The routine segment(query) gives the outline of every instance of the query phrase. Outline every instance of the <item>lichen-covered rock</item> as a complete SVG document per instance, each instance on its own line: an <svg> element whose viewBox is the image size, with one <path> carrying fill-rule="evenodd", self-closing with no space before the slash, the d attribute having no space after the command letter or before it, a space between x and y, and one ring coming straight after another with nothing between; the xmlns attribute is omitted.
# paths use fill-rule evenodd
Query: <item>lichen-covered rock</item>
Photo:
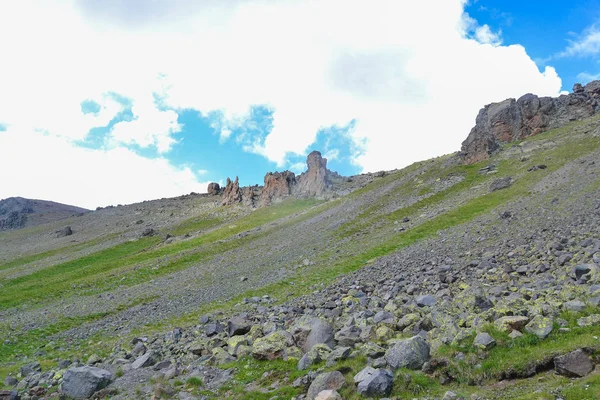
<svg viewBox="0 0 600 400"><path fill-rule="evenodd" d="M285 349L294 345L294 341L292 335L286 331L275 331L264 337L256 339L252 347L252 354L256 359L263 360L271 360L282 357L284 354Z"/></svg>
<svg viewBox="0 0 600 400"><path fill-rule="evenodd" d="M414 337L396 342L392 347L388 349L385 355L385 358L389 366L395 369L403 368L414 369L420 369L429 358L430 346L421 336L415 336Z"/></svg>
<svg viewBox="0 0 600 400"><path fill-rule="evenodd" d="M513 330L522 331L525 326L529 321L529 318L524 316L506 316L498 319L494 321L494 326L499 330L503 332L509 333L513 331Z"/></svg>
<svg viewBox="0 0 600 400"><path fill-rule="evenodd" d="M580 318L577 320L577 324L582 327L586 327L600 325L600 314L592 314L592 315L585 317Z"/></svg>
<svg viewBox="0 0 600 400"><path fill-rule="evenodd" d="M312 347L318 344L325 344L330 348L334 348L334 334L331 325L325 321L323 319L311 316L303 316L297 320L292 329L292 333L294 337L296 344L306 352L310 351Z"/></svg>
<svg viewBox="0 0 600 400"><path fill-rule="evenodd" d="M554 322L552 318L545 317L541 315L537 315L524 327L524 331L535 335L542 339L546 338L552 331Z"/></svg>

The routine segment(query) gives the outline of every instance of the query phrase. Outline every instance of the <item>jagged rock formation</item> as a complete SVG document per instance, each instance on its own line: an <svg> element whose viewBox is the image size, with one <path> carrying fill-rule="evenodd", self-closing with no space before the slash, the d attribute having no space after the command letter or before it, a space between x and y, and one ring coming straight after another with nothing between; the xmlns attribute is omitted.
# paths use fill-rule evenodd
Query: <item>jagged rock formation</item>
<svg viewBox="0 0 600 400"><path fill-rule="evenodd" d="M488 158L490 154L497 150L501 143L506 143L522 139L563 125L574 120L579 120L594 115L600 107L600 81L593 81L584 86L576 83L573 88L573 93L555 98L549 97L539 97L533 94L527 94L516 100L511 98L498 103L492 103L481 109L476 119L476 124L465 141L463 141L460 155L465 164L471 164Z"/></svg>
<svg viewBox="0 0 600 400"><path fill-rule="evenodd" d="M264 181L264 185L259 201L259 206L265 206L270 204L275 201L284 199L292 195L297 182L295 174L290 171L285 171L283 172L276 172L272 173L270 172L265 175Z"/></svg>
<svg viewBox="0 0 600 400"><path fill-rule="evenodd" d="M222 205L230 205L239 203L253 207L257 206L262 207L292 196L301 197L317 197L322 196L332 188L332 179L342 179L339 175L327 169L327 159L323 158L320 152L314 151L307 156L307 171L297 177L292 171L270 172L265 175L263 187L255 186L239 188L238 177L233 182L228 178L223 194ZM213 188L210 183L208 193L216 193Z"/></svg>
<svg viewBox="0 0 600 400"><path fill-rule="evenodd" d="M314 151L307 156L307 164L308 168L306 172L301 174L297 179L298 183L295 189L295 193L304 196L312 197L321 195L330 188L331 184L329 177L331 173L327 168L327 159L323 158L320 152Z"/></svg>
<svg viewBox="0 0 600 400"><path fill-rule="evenodd" d="M78 207L53 202L38 200L34 200L18 197L12 197L0 201L0 231L5 230L19 229L28 226L32 226L65 218L77 214L87 212L88 210Z"/></svg>
<svg viewBox="0 0 600 400"><path fill-rule="evenodd" d="M212 182L211 184L210 182L207 188L207 193L210 195L218 195L220 192L220 186L218 183Z"/></svg>
<svg viewBox="0 0 600 400"><path fill-rule="evenodd" d="M235 181L231 181L228 177L226 182L226 186L224 190L223 195L222 205L230 205L238 203L242 201L242 191L240 190L238 177L236 176Z"/></svg>

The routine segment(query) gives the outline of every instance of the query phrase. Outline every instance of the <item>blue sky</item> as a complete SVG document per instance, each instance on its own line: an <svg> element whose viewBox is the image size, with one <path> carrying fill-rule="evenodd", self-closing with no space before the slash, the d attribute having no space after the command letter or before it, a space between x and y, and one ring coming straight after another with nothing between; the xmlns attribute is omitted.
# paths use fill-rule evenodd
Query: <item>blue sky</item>
<svg viewBox="0 0 600 400"><path fill-rule="evenodd" d="M0 43L4 62L0 77L0 171L10 171L18 164L20 173L3 175L0 197L21 196L47 199L89 207L138 201L204 191L208 182L239 176L242 185L261 184L266 172L289 169L297 173L304 171L306 154L319 149L329 160L329 168L345 175L400 168L416 161L456 151L474 123L478 110L487 103L529 93L552 96L571 89L574 83L600 78L600 0L571 2L428 0L407 3L395 0L329 0L316 3L302 0L232 0L226 4L213 0L131 0L127 2L96 0L26 0L0 4L0 37L14 38Z"/></svg>
<svg viewBox="0 0 600 400"><path fill-rule="evenodd" d="M466 12L483 24L488 24L493 31L501 31L503 44L522 44L533 60L541 67L551 65L556 69L563 82L562 89L570 91L575 82L585 83L600 73L600 66L598 56L598 42L594 42L595 51L581 52L572 56L559 56L571 43L583 40L600 20L600 1L595 0L567 2L563 1L521 1L479 0L466 7Z"/></svg>

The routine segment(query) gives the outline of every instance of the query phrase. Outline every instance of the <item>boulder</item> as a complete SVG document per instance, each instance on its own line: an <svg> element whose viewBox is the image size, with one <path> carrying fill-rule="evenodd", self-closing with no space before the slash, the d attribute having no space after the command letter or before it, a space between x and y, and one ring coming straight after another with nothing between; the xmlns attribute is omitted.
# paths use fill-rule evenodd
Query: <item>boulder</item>
<svg viewBox="0 0 600 400"><path fill-rule="evenodd" d="M582 377L587 375L594 369L594 365L589 357L581 348L572 352L554 358L555 369L559 374L570 377Z"/></svg>
<svg viewBox="0 0 600 400"><path fill-rule="evenodd" d="M73 233L73 232L70 226L65 227L55 232L56 237L59 238L60 238L72 235Z"/></svg>
<svg viewBox="0 0 600 400"><path fill-rule="evenodd" d="M96 392L109 385L112 379L112 374L108 371L94 367L85 366L83 367L73 368L66 371L63 377L63 381L61 387L61 392L68 396L76 399L83 398L89 398Z"/></svg>
<svg viewBox="0 0 600 400"><path fill-rule="evenodd" d="M514 330L521 331L529 321L529 318L524 316L506 316L498 319L494 321L494 326L499 330L503 332L509 333Z"/></svg>
<svg viewBox="0 0 600 400"><path fill-rule="evenodd" d="M524 331L535 335L542 339L546 338L552 331L554 322L552 318L545 317L541 315L537 315L524 327Z"/></svg>
<svg viewBox="0 0 600 400"><path fill-rule="evenodd" d="M132 363L131 367L132 369L136 369L148 367L154 365L156 362L156 358L155 354L151 351L148 351L143 355L139 357Z"/></svg>
<svg viewBox="0 0 600 400"><path fill-rule="evenodd" d="M343 328L334 335L335 340L337 341L340 346L344 346L353 347L357 343L362 341L361 335L362 331L359 327L353 326L349 326Z"/></svg>
<svg viewBox="0 0 600 400"><path fill-rule="evenodd" d="M210 195L218 195L220 192L220 186L218 183L212 182L210 184L209 182L207 189L207 193Z"/></svg>
<svg viewBox="0 0 600 400"><path fill-rule="evenodd" d="M384 369L375 369L371 367L367 367L354 376L354 382L357 383L357 390L360 395L367 397L380 397L389 395L391 393L393 385L393 374L391 371Z"/></svg>
<svg viewBox="0 0 600 400"><path fill-rule="evenodd" d="M0 391L0 400L18 400L21 398L20 397L17 391L1 390Z"/></svg>
<svg viewBox="0 0 600 400"><path fill-rule="evenodd" d="M330 324L320 318L309 316L304 316L298 319L291 330L296 343L304 352L308 352L315 344L325 344L331 348L334 348L334 335L333 330Z"/></svg>
<svg viewBox="0 0 600 400"><path fill-rule="evenodd" d="M490 185L489 190L491 192L507 188L511 186L512 182L512 178L510 177L505 177L503 178L497 179L493 181Z"/></svg>
<svg viewBox="0 0 600 400"><path fill-rule="evenodd" d="M234 317L228 321L228 335L230 336L243 335L249 332L252 326L252 323L246 319L242 317Z"/></svg>
<svg viewBox="0 0 600 400"><path fill-rule="evenodd" d="M333 371L317 375L311 384L306 395L306 400L314 400L318 394L325 390L338 390L342 388L345 384L345 379L341 372L337 371Z"/></svg>
<svg viewBox="0 0 600 400"><path fill-rule="evenodd" d="M472 345L478 348L481 348L485 350L488 350L492 348L496 345L496 341L489 334L485 332L482 332L477 334Z"/></svg>
<svg viewBox="0 0 600 400"><path fill-rule="evenodd" d="M414 336L414 337L396 342L385 354L385 358L389 366L395 369L403 368L414 369L420 369L425 362L429 360L430 350L429 344L420 336Z"/></svg>
<svg viewBox="0 0 600 400"><path fill-rule="evenodd" d="M264 337L259 338L253 343L252 350L252 354L256 359L263 360L272 360L283 356L285 349L294 345L294 341L292 336L289 332L283 331L275 331Z"/></svg>

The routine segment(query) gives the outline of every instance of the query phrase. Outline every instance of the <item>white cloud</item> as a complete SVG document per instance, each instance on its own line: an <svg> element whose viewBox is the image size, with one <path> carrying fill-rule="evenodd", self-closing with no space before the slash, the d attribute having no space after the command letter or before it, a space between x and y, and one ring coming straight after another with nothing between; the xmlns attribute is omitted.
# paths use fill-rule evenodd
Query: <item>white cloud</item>
<svg viewBox="0 0 600 400"><path fill-rule="evenodd" d="M152 101L133 103L132 110L134 117L133 121L122 121L117 123L112 127L109 138L109 141L114 144L136 144L143 148L154 146L161 153L168 152L176 141L173 137L173 134L181 131L182 126L177 121L178 115L175 111L169 110L162 111L157 109L153 102Z"/></svg>
<svg viewBox="0 0 600 400"><path fill-rule="evenodd" d="M4 171L0 188L0 199L13 196L48 199L69 204L77 205L92 209L96 207L137 202L148 199L176 196L194 191L205 192L208 183L199 183L190 168L174 168L165 158L150 159L142 157L124 148L118 148L106 150L96 150L77 147L59 137L9 128L8 130L0 133L0 148L14 151L4 151L0 160L0 171Z"/></svg>
<svg viewBox="0 0 600 400"><path fill-rule="evenodd" d="M594 56L600 54L600 29L595 25L593 25L588 28L575 40L569 40L569 45L562 52L557 55L558 58L571 57L581 57Z"/></svg>
<svg viewBox="0 0 600 400"><path fill-rule="evenodd" d="M368 171L400 167L417 160L457 150L474 123L478 109L487 103L532 92L542 95L557 95L562 82L551 66L540 72L521 45L500 46L500 35L464 14L464 0L397 1L327 0L316 2L293 0L250 0L231 2L179 0L157 0L145 3L85 0L76 1L24 0L0 3L0 36L14 39L2 42L2 72L0 76L0 120L25 132L37 128L68 140L84 138L90 127L103 125L120 110L106 94L112 92L131 99L137 119L119 124L111 131L114 146L133 143L168 152L178 132L175 115L166 108L195 109L206 115L215 110L223 114L218 126L223 141L249 118L252 105L265 105L274 111L272 133L245 148L283 165L289 153L304 153L313 142L319 129L334 125L343 126L354 120L353 138L367 141L364 154L354 161ZM102 117L81 113L80 102L90 98L103 106ZM160 108L152 101L158 95L162 103ZM162 164L166 171L173 171L169 164Z"/></svg>
<svg viewBox="0 0 600 400"><path fill-rule="evenodd" d="M577 75L577 80L578 78L581 82L581 83L585 84L591 81L600 79L600 73L594 74L593 74L586 72L582 72Z"/></svg>
<svg viewBox="0 0 600 400"><path fill-rule="evenodd" d="M480 43L485 44L500 45L502 41L501 38L501 32L496 33L492 32L491 28L487 24L484 25L476 28L475 33L475 37Z"/></svg>

